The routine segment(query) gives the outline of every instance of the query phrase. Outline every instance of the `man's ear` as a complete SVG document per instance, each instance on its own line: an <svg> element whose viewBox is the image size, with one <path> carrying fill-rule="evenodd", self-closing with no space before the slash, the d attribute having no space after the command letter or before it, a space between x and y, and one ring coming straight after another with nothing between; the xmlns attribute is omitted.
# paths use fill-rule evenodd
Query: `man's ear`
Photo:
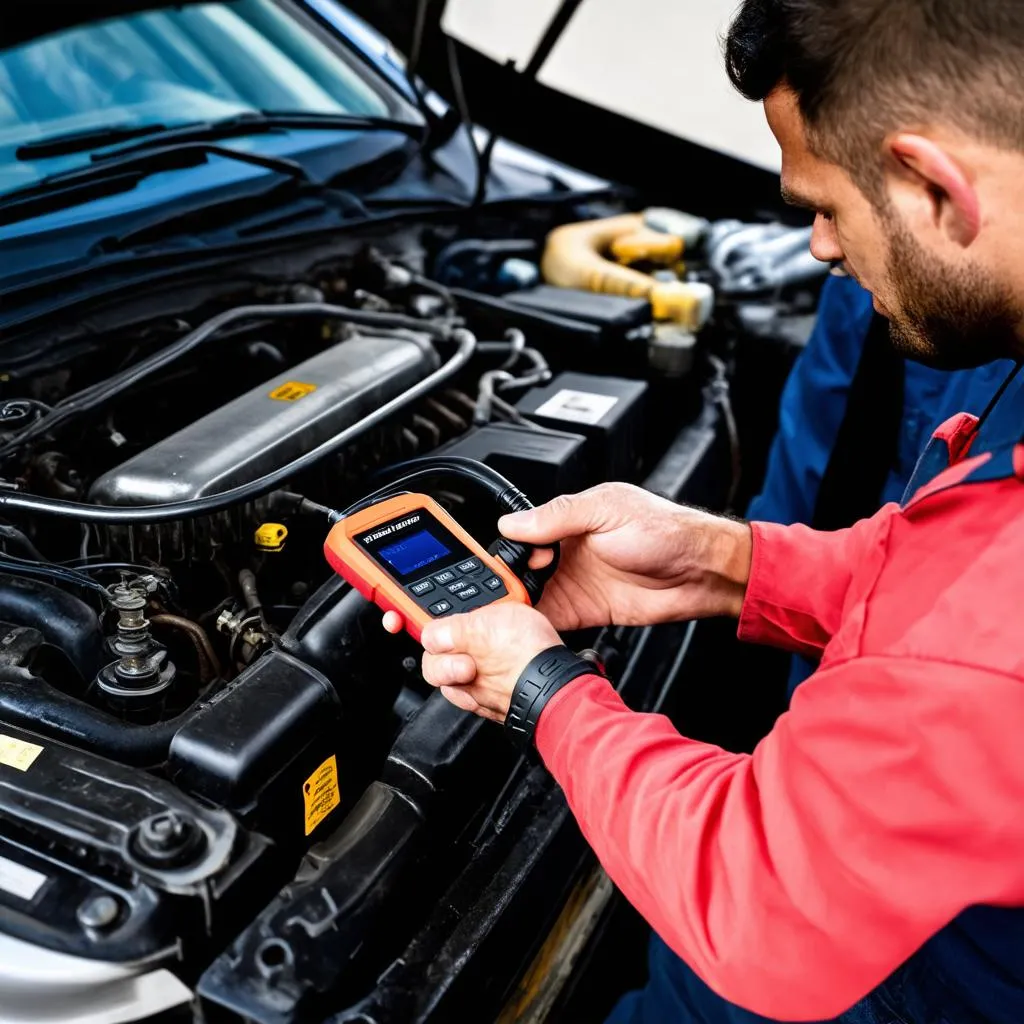
<svg viewBox="0 0 1024 1024"><path fill-rule="evenodd" d="M921 232L937 231L947 240L962 248L970 246L978 236L981 218L979 198L970 174L944 147L923 135L901 132L889 136L885 141L886 188L890 199L904 221Z"/></svg>

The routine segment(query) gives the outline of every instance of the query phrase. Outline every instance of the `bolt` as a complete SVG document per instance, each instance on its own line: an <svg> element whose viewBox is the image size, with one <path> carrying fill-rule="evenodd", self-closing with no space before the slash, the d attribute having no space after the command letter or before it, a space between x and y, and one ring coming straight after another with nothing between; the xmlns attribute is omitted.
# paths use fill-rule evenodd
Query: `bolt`
<svg viewBox="0 0 1024 1024"><path fill-rule="evenodd" d="M403 657L402 666L405 671L412 673L418 671L419 663L415 657L409 656Z"/></svg>
<svg viewBox="0 0 1024 1024"><path fill-rule="evenodd" d="M118 900L109 895L99 895L85 900L78 908L76 915L79 924L84 928L92 930L103 930L109 928L120 916L121 909Z"/></svg>
<svg viewBox="0 0 1024 1024"><path fill-rule="evenodd" d="M162 867L177 866L192 861L203 848L205 836L194 820L174 811L166 811L148 818L139 825L135 840L136 853L146 862L154 866Z"/></svg>

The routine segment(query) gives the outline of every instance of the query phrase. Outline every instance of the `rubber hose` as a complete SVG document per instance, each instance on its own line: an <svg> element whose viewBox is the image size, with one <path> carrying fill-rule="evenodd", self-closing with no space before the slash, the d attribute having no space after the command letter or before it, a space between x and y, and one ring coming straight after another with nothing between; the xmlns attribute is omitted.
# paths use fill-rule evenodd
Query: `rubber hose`
<svg viewBox="0 0 1024 1024"><path fill-rule="evenodd" d="M67 695L24 668L0 667L0 721L57 740L69 743L95 753L132 766L148 767L166 761L171 740L187 719L190 713L152 725L139 725L126 722Z"/></svg>
<svg viewBox="0 0 1024 1024"><path fill-rule="evenodd" d="M0 620L14 625L33 627L40 632L47 643L63 651L82 674L84 679L92 679L103 662L103 640L100 633L97 613L85 602L59 588L38 580L0 574Z"/></svg>

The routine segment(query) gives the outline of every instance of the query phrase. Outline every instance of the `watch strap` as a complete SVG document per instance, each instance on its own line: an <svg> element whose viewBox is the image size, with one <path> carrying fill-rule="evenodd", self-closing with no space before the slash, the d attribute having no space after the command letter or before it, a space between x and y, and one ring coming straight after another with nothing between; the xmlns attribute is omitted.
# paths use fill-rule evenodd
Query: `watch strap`
<svg viewBox="0 0 1024 1024"><path fill-rule="evenodd" d="M600 670L596 665L574 653L562 644L547 649L532 659L520 675L513 691L509 709L504 722L506 731L513 745L523 750L532 746L537 725L541 712L554 695L575 679L583 675L599 674Z"/></svg>

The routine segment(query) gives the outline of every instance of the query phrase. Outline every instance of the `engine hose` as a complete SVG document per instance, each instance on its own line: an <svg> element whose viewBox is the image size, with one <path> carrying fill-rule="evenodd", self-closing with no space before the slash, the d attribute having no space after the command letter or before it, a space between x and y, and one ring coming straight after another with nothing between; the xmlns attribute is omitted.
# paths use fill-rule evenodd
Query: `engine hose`
<svg viewBox="0 0 1024 1024"><path fill-rule="evenodd" d="M0 721L42 735L79 746L87 750L133 766L148 767L166 760L170 741L194 710L174 719L150 725L140 725L126 722L60 691L26 669L4 666L0 670Z"/></svg>
<svg viewBox="0 0 1024 1024"><path fill-rule="evenodd" d="M197 623L185 617L169 613L159 613L149 616L150 625L158 627L162 626L180 631L187 637L195 651L198 663L200 681L206 686L222 676L222 670L219 659L205 630Z"/></svg>
<svg viewBox="0 0 1024 1024"><path fill-rule="evenodd" d="M167 504L125 507L96 505L62 499L54 499L8 491L0 491L0 508L53 516L77 522L117 525L149 524L195 518L248 502L274 489L291 477L308 469L325 457L339 450L452 377L470 360L477 345L475 336L466 329L456 328L451 335L458 348L445 364L398 396L291 462L270 473L244 484L217 494Z"/></svg>
<svg viewBox="0 0 1024 1024"><path fill-rule="evenodd" d="M454 336L451 328L403 315L354 309L321 302L307 302L282 305L257 305L236 307L211 318L178 340L116 375L82 390L61 401L18 435L0 447L0 458L20 449L26 443L61 426L71 419L99 406L208 341L225 327L238 322L301 317L317 317L341 320L368 327L388 327L426 334L437 340L447 340Z"/></svg>
<svg viewBox="0 0 1024 1024"><path fill-rule="evenodd" d="M14 625L36 628L47 643L63 651L70 659L85 679L92 678L99 669L103 659L103 638L100 631L98 613L82 600L57 587L39 580L0 575L0 621Z"/></svg>

